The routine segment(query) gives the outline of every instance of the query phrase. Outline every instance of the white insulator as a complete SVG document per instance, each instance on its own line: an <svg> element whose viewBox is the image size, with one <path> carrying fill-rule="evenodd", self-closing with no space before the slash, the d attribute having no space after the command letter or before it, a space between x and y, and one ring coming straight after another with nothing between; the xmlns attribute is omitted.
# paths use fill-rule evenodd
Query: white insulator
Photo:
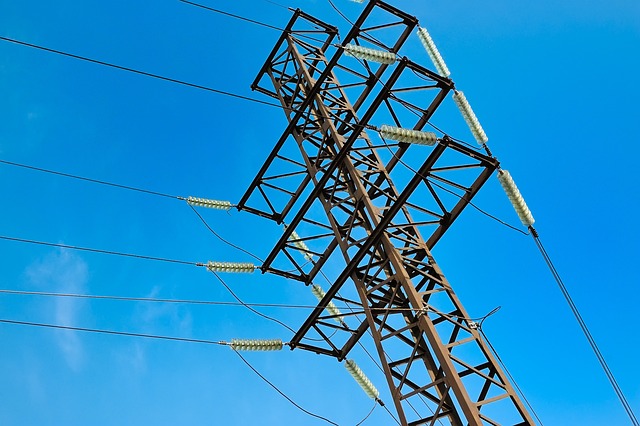
<svg viewBox="0 0 640 426"><path fill-rule="evenodd" d="M453 97L456 104L474 137L480 145L484 145L489 140L485 133L476 116L462 91L455 91Z"/></svg>
<svg viewBox="0 0 640 426"><path fill-rule="evenodd" d="M230 345L233 349L243 351L275 351L283 349L283 343L281 339L271 339L267 340L251 339L233 339Z"/></svg>
<svg viewBox="0 0 640 426"><path fill-rule="evenodd" d="M522 196L514 181L508 171L504 170L500 170L498 174L498 179L514 208L521 221L525 227L531 226L535 221L532 214Z"/></svg>
<svg viewBox="0 0 640 426"><path fill-rule="evenodd" d="M382 125L379 131L380 135L384 138L401 142L411 143L430 146L434 145L438 139L435 133L402 128L386 125Z"/></svg>
<svg viewBox="0 0 640 426"><path fill-rule="evenodd" d="M348 371L365 392L371 399L377 400L379 396L379 392L376 388L357 365L354 360L346 360L345 366Z"/></svg>
<svg viewBox="0 0 640 426"><path fill-rule="evenodd" d="M200 198L189 196L186 200L188 204L195 206L224 210L228 211L233 207L232 203L228 201L213 200Z"/></svg>
<svg viewBox="0 0 640 426"><path fill-rule="evenodd" d="M417 33L418 36L429 56L437 69L439 74L445 77L450 77L450 72L444 61L433 40L428 32L425 28L419 27Z"/></svg>
<svg viewBox="0 0 640 426"><path fill-rule="evenodd" d="M332 315L334 320L340 324L344 323L341 312L334 303L330 301L327 305L326 310ZM311 285L311 290L315 297L320 301L323 299L326 294L324 290L318 285Z"/></svg>
<svg viewBox="0 0 640 426"><path fill-rule="evenodd" d="M293 230L289 237L289 239L293 244L303 255L308 261L312 261L314 259L310 253L310 249L308 247L296 232Z"/></svg>
<svg viewBox="0 0 640 426"><path fill-rule="evenodd" d="M353 44L349 44L344 46L343 47L345 53L356 58L363 59L369 61L377 62L385 64L393 64L396 60L396 55L391 52L375 49L365 47Z"/></svg>
<svg viewBox="0 0 640 426"><path fill-rule="evenodd" d="M215 272L241 273L250 273L254 272L257 267L252 263L226 262L221 262L209 261L206 266L210 271Z"/></svg>
<svg viewBox="0 0 640 426"><path fill-rule="evenodd" d="M363 3L364 0L351 0L352 2L359 3Z"/></svg>

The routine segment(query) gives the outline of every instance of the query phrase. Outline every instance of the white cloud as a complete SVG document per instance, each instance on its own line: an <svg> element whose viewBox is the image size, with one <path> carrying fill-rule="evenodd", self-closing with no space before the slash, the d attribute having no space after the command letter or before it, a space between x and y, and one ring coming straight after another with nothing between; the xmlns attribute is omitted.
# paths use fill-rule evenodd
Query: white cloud
<svg viewBox="0 0 640 426"><path fill-rule="evenodd" d="M190 335L192 330L192 317L189 311L181 309L179 305L170 303L141 303L139 306L136 323L140 322L145 325L146 330L152 332L158 329L158 326L169 326L181 335ZM151 298L157 298L161 290L156 286L152 290L146 297Z"/></svg>
<svg viewBox="0 0 640 426"><path fill-rule="evenodd" d="M88 268L83 259L67 250L58 249L28 267L25 274L33 284L39 288L47 291L67 293L85 293L88 276ZM56 343L69 367L75 371L79 371L85 363L85 351L81 340L77 332L70 330L56 330L54 334ZM49 306L52 308L53 322L58 325L73 326L79 325L78 320L83 314L85 302L78 299L58 297L53 299Z"/></svg>

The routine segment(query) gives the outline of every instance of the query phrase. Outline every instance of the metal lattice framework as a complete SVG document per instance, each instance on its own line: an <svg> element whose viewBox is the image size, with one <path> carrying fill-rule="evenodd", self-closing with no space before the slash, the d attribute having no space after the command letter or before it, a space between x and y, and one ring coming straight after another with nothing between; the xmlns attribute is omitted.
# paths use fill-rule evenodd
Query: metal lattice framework
<svg viewBox="0 0 640 426"><path fill-rule="evenodd" d="M291 346L344 360L365 334L372 338L402 425L449 423L455 425L533 424L532 419L429 251L431 250L499 165L493 157L444 136L434 147L414 147L404 143L386 145L371 128L382 119L404 128L422 129L453 88L453 82L405 58L391 65L362 61L344 55L340 46L334 45L338 32L336 28L297 10L253 83L253 88L280 101L289 124L239 204L239 208L288 226L262 266L262 271L278 274L309 285L325 277L330 285L320 303L295 334ZM370 1L341 45L352 43L397 53L417 26L417 19L383 2ZM351 307L351 312L330 315L325 308L336 300ZM420 162L415 173L406 174L403 158ZM313 345L304 338L314 336ZM339 263L339 273L331 274Z"/></svg>

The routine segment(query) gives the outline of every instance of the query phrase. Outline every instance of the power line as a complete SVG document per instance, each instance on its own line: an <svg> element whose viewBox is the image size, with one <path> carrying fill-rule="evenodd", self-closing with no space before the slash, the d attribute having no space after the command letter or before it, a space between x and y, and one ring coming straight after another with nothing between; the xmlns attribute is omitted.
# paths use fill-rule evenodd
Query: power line
<svg viewBox="0 0 640 426"><path fill-rule="evenodd" d="M276 323L280 325L288 330L295 335L296 331L295 330L283 322L273 317L267 315L255 309L251 305L247 304L238 296L233 291L219 275L215 271L211 271L218 280L232 296L234 298L243 306L248 309L255 314L268 320Z"/></svg>
<svg viewBox="0 0 640 426"><path fill-rule="evenodd" d="M376 402L375 400L373 406L371 409L365 417L359 422L354 426L361 426L371 415L375 409L378 404L377 400Z"/></svg>
<svg viewBox="0 0 640 426"><path fill-rule="evenodd" d="M123 336L186 342L225 346L231 347L232 349L250 369L273 388L281 395L299 409L309 415L325 421L335 426L339 425L322 416L317 415L305 409L296 403L276 386L260 373L228 342L170 336L166 336L149 334L117 331L101 329L67 326L52 324L13 320L4 319L0 319L0 323L18 325L48 328L87 332L92 333L115 335Z"/></svg>
<svg viewBox="0 0 640 426"><path fill-rule="evenodd" d="M1 164L9 165L36 171L65 177L89 182L138 192L169 198L181 200L185 200L184 197L177 196L164 193L121 184L114 183L102 180L95 179L72 174L57 171L20 163L0 159Z"/></svg>
<svg viewBox="0 0 640 426"><path fill-rule="evenodd" d="M517 383L512 375L507 368L505 364L502 360L482 329L480 324L478 330L484 339L487 343L494 355L502 366L503 369L529 408L541 426L543 426L543 423L522 390ZM487 315L487 317L492 314L491 313Z"/></svg>
<svg viewBox="0 0 640 426"><path fill-rule="evenodd" d="M126 296L67 293L4 289L0 289L0 294L5 294L35 296L52 297L75 298L103 300L126 301L183 304L205 305L222 306L245 307L280 308L285 309L298 309L313 310L317 308L317 305L292 304L272 303L240 302L184 299L173 299ZM367 310L371 308L364 308L363 310L355 311L346 306L337 306L338 309L350 309L353 315L363 314ZM395 312L402 312L417 311L416 309L410 308L390 308L386 311ZM481 318L483 320L486 316Z"/></svg>
<svg viewBox="0 0 640 426"><path fill-rule="evenodd" d="M303 412L311 416L322 420L332 425L339 426L338 424L322 416L313 413L305 409L295 402L275 385L264 376L256 369L236 350L232 348L236 354L251 370L276 391L287 400L297 408Z"/></svg>
<svg viewBox="0 0 640 426"><path fill-rule="evenodd" d="M144 338L206 344L224 346L229 346L241 359L250 369L273 388L281 395L299 409L309 415L318 418L336 426L340 426L339 425L322 416L317 415L305 409L296 403L276 386L254 368L229 342L200 339L178 337L129 332L69 326L44 323L3 319L0 319L0 323L18 325L58 329L77 331L92 333Z"/></svg>
<svg viewBox="0 0 640 426"><path fill-rule="evenodd" d="M192 5L203 9L217 13L230 17L261 26L279 31L285 31L278 27L259 21L248 18L228 12L186 0L178 0L183 3Z"/></svg>
<svg viewBox="0 0 640 426"><path fill-rule="evenodd" d="M68 245L66 244L46 242L42 241L27 239L5 236L0 236L0 240L3 240L17 242L55 247L69 249L96 253L127 257L164 262L177 264L181 264L195 266L206 266L200 262L194 262L168 258L164 258L128 253L107 250L84 247Z"/></svg>
<svg viewBox="0 0 640 426"><path fill-rule="evenodd" d="M190 204L188 205L192 210L198 217L209 231L221 241L229 246L247 254L251 256L256 259L262 263L264 262L262 259L249 251L243 248L232 243L224 238L220 235L212 228L198 211Z"/></svg>
<svg viewBox="0 0 640 426"><path fill-rule="evenodd" d="M583 333L587 339L601 366L633 425L639 426L640 424L617 381L584 320L581 315L561 277L554 265L550 257L541 242L536 230L531 225L530 230L536 244L554 278L578 323Z"/></svg>
<svg viewBox="0 0 640 426"><path fill-rule="evenodd" d="M256 20L248 18L238 15L222 10L207 6L202 4L189 1L185 0L178 0L181 2L195 6L212 12L221 14L230 17L261 26L278 31L285 32L290 34L294 31L284 29L279 27ZM317 38L310 36L306 34L297 33L296 36L302 38L306 38L318 42L323 43L323 41ZM290 11L294 10L285 6L266 0L264 0L270 3L282 7ZM317 27L319 32L326 32Z"/></svg>
<svg viewBox="0 0 640 426"><path fill-rule="evenodd" d="M311 310L316 308L316 305L279 304L269 303L258 303L222 301L182 299L173 299L123 296L64 293L31 291L4 289L0 289L0 294L26 295L35 296L75 298L104 300L148 302L179 304L210 305L218 306L251 307L279 308L292 309L306 309Z"/></svg>
<svg viewBox="0 0 640 426"><path fill-rule="evenodd" d="M86 332L134 337L149 338L154 339L178 341L194 343L198 343L229 346L229 343L221 341L215 341L209 340L188 338L137 333L116 331L112 330L98 329L79 327L67 326L52 324L21 321L4 319L0 319L0 323L48 328L69 330Z"/></svg>
<svg viewBox="0 0 640 426"><path fill-rule="evenodd" d="M0 40L60 55L84 61L117 69L174 83L190 87L199 89L218 94L248 101L271 106L282 108L281 105L266 101L210 87L192 83L152 73L118 65L111 63L82 56L42 46L7 37L0 36Z"/></svg>

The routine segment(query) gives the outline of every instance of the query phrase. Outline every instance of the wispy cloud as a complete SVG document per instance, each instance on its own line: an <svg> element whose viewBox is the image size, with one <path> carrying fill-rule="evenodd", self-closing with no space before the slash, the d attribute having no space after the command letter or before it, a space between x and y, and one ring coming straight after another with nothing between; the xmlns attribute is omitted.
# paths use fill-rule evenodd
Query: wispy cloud
<svg viewBox="0 0 640 426"><path fill-rule="evenodd" d="M145 303L139 305L137 322L143 324L147 331L153 331L159 328L170 328L183 335L190 335L192 330L192 317L189 311L184 310L176 304L164 303ZM152 290L146 297L155 298L159 296L160 288L156 286Z"/></svg>
<svg viewBox="0 0 640 426"><path fill-rule="evenodd" d="M39 288L51 291L70 293L85 293L88 277L88 268L83 259L67 250L59 249L47 255L42 259L35 262L27 268L26 275L32 283ZM56 343L63 355L65 360L70 368L75 371L79 371L85 363L85 351L81 340L76 332L69 330L56 330L54 335ZM56 324L71 326L77 325L77 321L83 312L85 303L83 301L70 298L54 298L52 305L53 320Z"/></svg>

